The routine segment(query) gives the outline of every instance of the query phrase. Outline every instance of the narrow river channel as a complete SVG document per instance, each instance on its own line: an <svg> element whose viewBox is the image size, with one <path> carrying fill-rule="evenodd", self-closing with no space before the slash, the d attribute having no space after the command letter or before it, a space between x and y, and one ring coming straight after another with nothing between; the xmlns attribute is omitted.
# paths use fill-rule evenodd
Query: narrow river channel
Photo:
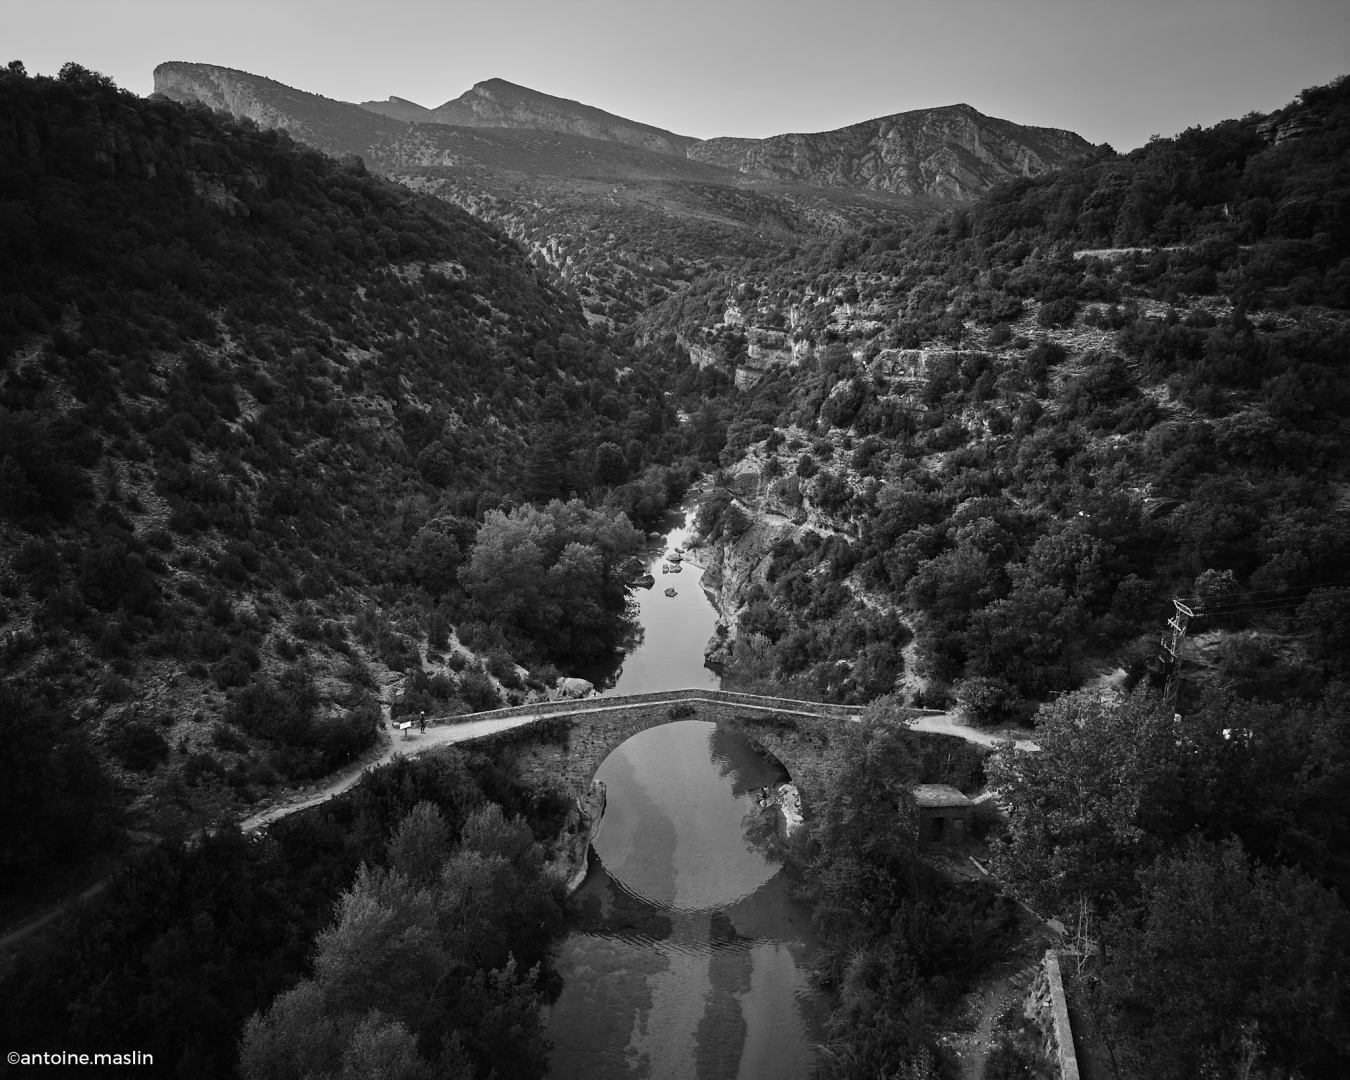
<svg viewBox="0 0 1350 1080"><path fill-rule="evenodd" d="M565 987L548 1015L551 1075L566 1080L643 1077L653 1080L791 1080L813 1076L826 1007L808 982L807 966L816 945L808 907L792 899L775 850L754 834L755 792L789 779L783 767L739 732L692 718L650 729L628 740L606 759L596 777L607 785L608 805L591 853L589 875L571 903L570 930L557 959ZM700 586L701 570L686 561L677 574L662 574L662 554L685 543L696 505L691 500L647 557L656 585L639 593L643 641L609 671L579 672L613 694L718 685L717 675L703 667L703 648L715 625L716 613Z"/></svg>
<svg viewBox="0 0 1350 1080"><path fill-rule="evenodd" d="M652 587L634 589L642 635L637 646L614 660L578 669L572 673L593 682L602 694L624 694L657 692L676 689L720 686L717 674L704 666L704 649L715 628L717 613L701 584L703 570L687 560L677 563L666 560L665 553L682 549L692 536L698 496L694 496L666 518L667 531L659 537L653 536L640 555L655 583ZM665 566L678 566L678 572L665 572ZM675 589L676 596L666 596L666 589Z"/></svg>

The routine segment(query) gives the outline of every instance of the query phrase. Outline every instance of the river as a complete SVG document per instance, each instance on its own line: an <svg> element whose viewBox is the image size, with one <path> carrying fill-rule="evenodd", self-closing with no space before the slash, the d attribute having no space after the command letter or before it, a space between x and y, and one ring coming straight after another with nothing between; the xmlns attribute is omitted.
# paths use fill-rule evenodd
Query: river
<svg viewBox="0 0 1350 1080"><path fill-rule="evenodd" d="M654 727L626 741L603 762L596 777L607 785L608 804L591 852L588 878L572 899L568 933L557 958L564 989L548 1015L551 1076L567 1080L645 1077L655 1080L791 1080L813 1076L827 1005L808 983L807 968L816 945L808 907L792 899L774 847L754 832L756 791L788 780L785 769L738 731L694 719ZM686 542L695 506L691 500L670 522L670 530L646 554L657 584L638 592L643 640L608 671L578 672L612 694L719 685L717 676L703 666L703 650L717 616L699 581L703 571L686 562L679 574L661 574L661 554Z"/></svg>
<svg viewBox="0 0 1350 1080"><path fill-rule="evenodd" d="M639 556L656 583L650 588L634 590L641 636L636 646L611 660L579 668L571 673L591 681L602 694L632 694L721 685L717 674L704 666L704 649L715 628L717 612L701 585L703 570L685 559L678 573L663 573L664 553L684 546L692 536L697 503L696 494L666 516L666 531L661 536L652 535ZM664 593L670 587L678 594L672 598Z"/></svg>

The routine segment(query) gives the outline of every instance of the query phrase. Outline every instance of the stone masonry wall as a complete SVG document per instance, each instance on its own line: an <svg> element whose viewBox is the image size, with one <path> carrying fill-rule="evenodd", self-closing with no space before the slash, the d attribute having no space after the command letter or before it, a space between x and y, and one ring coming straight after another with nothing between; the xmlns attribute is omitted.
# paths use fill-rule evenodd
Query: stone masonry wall
<svg viewBox="0 0 1350 1080"><path fill-rule="evenodd" d="M1042 1048L1048 1059L1056 1063L1060 1080L1080 1080L1077 1059L1060 969L1059 953L1053 949L1047 951L1040 970L1028 991L1025 1007L1026 1016L1035 1022L1042 1033Z"/></svg>
<svg viewBox="0 0 1350 1080"><path fill-rule="evenodd" d="M847 707L785 701L777 708L778 699L716 691L682 691L665 694L636 695L623 699L623 704L580 709L577 702L558 702L474 715L475 720L499 714L520 715L535 713L541 722L461 743L463 749L511 745L523 780L547 786L560 782L578 799L587 792L601 763L624 741L643 730L682 719L734 723L779 760L797 784L807 816L834 766L834 750L847 726L861 710Z"/></svg>

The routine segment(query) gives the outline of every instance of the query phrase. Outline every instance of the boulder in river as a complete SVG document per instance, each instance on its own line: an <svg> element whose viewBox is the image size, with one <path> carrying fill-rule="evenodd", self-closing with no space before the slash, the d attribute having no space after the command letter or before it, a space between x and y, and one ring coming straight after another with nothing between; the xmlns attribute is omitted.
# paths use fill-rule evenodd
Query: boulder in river
<svg viewBox="0 0 1350 1080"><path fill-rule="evenodd" d="M652 588L655 583L655 579L649 572L634 580L634 586L647 589Z"/></svg>
<svg viewBox="0 0 1350 1080"><path fill-rule="evenodd" d="M635 557L629 557L622 565L621 572L626 579L631 580L636 580L642 577L645 573L645 567L641 560Z"/></svg>
<svg viewBox="0 0 1350 1080"><path fill-rule="evenodd" d="M674 597L678 595L676 589L672 588L668 588L663 591L667 597Z"/></svg>

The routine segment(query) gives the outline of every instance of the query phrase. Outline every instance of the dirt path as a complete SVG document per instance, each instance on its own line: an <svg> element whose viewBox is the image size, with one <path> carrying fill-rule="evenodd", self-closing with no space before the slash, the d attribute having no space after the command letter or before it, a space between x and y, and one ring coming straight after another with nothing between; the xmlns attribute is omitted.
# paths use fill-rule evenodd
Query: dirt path
<svg viewBox="0 0 1350 1080"><path fill-rule="evenodd" d="M1006 962L997 975L991 977L966 996L964 1016L959 1029L939 1035L939 1042L957 1058L961 1080L983 1080L987 1059L1004 1029L999 1021L1011 1007L1023 1001L1040 968L1040 957L1046 947L1054 943L1054 937L1030 920L1019 950L1021 955Z"/></svg>
<svg viewBox="0 0 1350 1080"><path fill-rule="evenodd" d="M289 793L283 800L258 811L239 822L243 832L252 832L289 815L320 804L354 787L367 771L391 762L397 755L412 756L439 747L452 745L535 722L542 716L573 716L631 707L635 703L616 696L582 699L571 708L558 709L556 705L541 706L539 713L520 713L434 724L423 733L411 730L407 733L389 734L390 714L389 694L385 691L381 707L384 721L378 746L374 752L316 786ZM955 736L983 746L992 746L1010 736L969 727L950 713L923 715L909 722L912 730ZM104 878L76 897L62 902L38 918L0 937L0 952L11 947L51 923L69 908L100 893L108 881ZM821 707L818 703L762 698L763 703L783 712L785 705L797 704L813 713ZM685 699L678 690L666 700L663 695L637 695L642 704L655 706ZM1021 750L1033 751L1040 749L1030 740L1014 738L1014 745ZM735 695L752 702L759 695Z"/></svg>
<svg viewBox="0 0 1350 1080"><path fill-rule="evenodd" d="M954 736L985 747L992 747L1001 742L1011 740L1015 748L1022 751L1035 752L1041 748L1036 743L1011 731L986 731L969 726L952 713L938 713L919 716L909 722L909 727L916 731Z"/></svg>
<svg viewBox="0 0 1350 1080"><path fill-rule="evenodd" d="M961 1080L983 1080L985 1064L991 1048L995 1022L1016 998L1018 991L1010 977L1003 977L976 991L969 1004L976 1011L977 1019L974 1031L950 1037L949 1044L959 1057Z"/></svg>
<svg viewBox="0 0 1350 1080"><path fill-rule="evenodd" d="M0 954L54 921L69 910L81 903L89 900L101 893L106 887L109 879L105 878L96 882L71 899L65 900L38 918L0 937Z"/></svg>
<svg viewBox="0 0 1350 1080"><path fill-rule="evenodd" d="M381 736L382 745L376 754L365 759L315 788L246 818L239 825L244 832L251 832L281 818L324 802L348 790L357 784L365 772L388 763L398 755L413 756L435 748L466 741L534 722L537 718L532 715L518 715L430 726L424 734L411 729L408 739L399 734Z"/></svg>

